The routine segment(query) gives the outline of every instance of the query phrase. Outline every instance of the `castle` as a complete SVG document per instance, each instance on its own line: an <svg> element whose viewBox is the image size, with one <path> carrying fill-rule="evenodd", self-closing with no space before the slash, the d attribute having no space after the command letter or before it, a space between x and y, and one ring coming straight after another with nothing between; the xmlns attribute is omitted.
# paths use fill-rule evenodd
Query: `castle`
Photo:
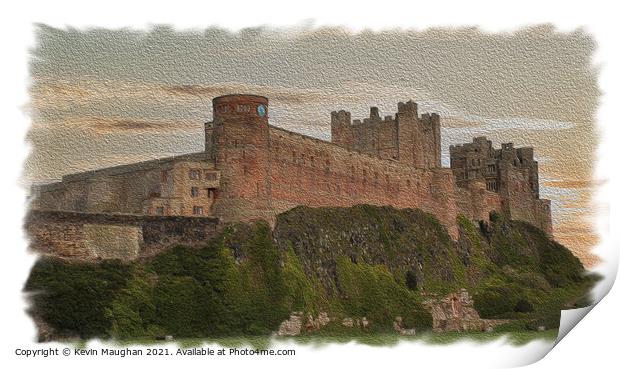
<svg viewBox="0 0 620 369"><path fill-rule="evenodd" d="M532 224L552 235L550 200L539 199L538 167L531 148L514 148L510 142L497 149L484 137L473 138L473 142L450 147L450 168L441 167L441 141L440 118L437 114L419 114L415 102L399 103L395 116L380 117L378 108L370 108L370 118L352 121L349 111L331 112L331 143L269 125L268 98L254 95L226 95L213 99L213 121L205 123L205 151L197 153L96 170L64 176L60 182L37 187L32 209L83 213L144 215L164 217L215 217L224 222L264 219L273 222L277 214L299 205L348 207L357 204L390 205L399 208L419 208L435 215L455 240L458 236L457 216L461 214L471 219L488 221L490 212L495 211Z"/></svg>

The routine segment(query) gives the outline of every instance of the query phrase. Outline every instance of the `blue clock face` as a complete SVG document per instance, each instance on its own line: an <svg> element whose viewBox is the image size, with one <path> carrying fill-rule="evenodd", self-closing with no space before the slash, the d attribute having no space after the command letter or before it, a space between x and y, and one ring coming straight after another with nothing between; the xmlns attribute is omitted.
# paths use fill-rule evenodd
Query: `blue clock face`
<svg viewBox="0 0 620 369"><path fill-rule="evenodd" d="M261 117L265 116L266 112L266 107L262 104L260 104L257 108L257 112L260 117Z"/></svg>

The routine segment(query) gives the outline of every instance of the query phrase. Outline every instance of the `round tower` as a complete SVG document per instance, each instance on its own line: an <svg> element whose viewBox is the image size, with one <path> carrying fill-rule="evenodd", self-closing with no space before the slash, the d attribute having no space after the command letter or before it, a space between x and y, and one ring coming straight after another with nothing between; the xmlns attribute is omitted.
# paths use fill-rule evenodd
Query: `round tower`
<svg viewBox="0 0 620 369"><path fill-rule="evenodd" d="M268 219L272 216L270 211L269 158L268 98L261 96L236 94L221 96L213 99L213 120L211 138L207 138L213 143L210 151L214 160L216 169L220 171L220 188L212 210L214 215L219 216L226 221L244 221L262 218Z"/></svg>

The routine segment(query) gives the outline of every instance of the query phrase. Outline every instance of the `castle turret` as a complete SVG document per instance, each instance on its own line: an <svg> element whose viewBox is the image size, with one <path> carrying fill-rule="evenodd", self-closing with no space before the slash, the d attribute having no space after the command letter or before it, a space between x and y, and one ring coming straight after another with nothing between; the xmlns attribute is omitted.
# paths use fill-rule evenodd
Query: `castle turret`
<svg viewBox="0 0 620 369"><path fill-rule="evenodd" d="M332 142L341 146L349 148L353 145L353 134L351 126L351 113L340 109L340 111L333 111L331 114L331 138Z"/></svg>
<svg viewBox="0 0 620 369"><path fill-rule="evenodd" d="M206 132L207 142L206 147L207 155L212 155L215 163L215 168L220 171L221 188L217 195L218 199L216 207L212 210L215 215L226 213L227 220L255 218L266 218L265 214L258 214L269 207L270 188L268 179L269 173L268 156L269 138L268 115L268 99L262 96L250 95L225 95L213 99L213 120L210 133L208 123ZM257 212L256 216L241 213L246 209L252 209Z"/></svg>
<svg viewBox="0 0 620 369"><path fill-rule="evenodd" d="M398 122L398 145L399 159L401 162L409 164L419 168L437 168L441 167L441 142L440 119L439 115L435 113L431 114L423 114L420 118L418 115L418 107L416 103L411 100L405 103L401 102L398 103L398 113L395 115Z"/></svg>

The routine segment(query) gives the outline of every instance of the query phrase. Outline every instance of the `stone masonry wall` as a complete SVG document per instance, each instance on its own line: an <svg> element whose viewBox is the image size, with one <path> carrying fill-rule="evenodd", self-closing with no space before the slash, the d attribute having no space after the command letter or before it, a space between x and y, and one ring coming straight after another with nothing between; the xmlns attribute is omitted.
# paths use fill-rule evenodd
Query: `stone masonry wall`
<svg viewBox="0 0 620 369"><path fill-rule="evenodd" d="M179 245L190 245L203 244L218 232L219 219L207 217L193 217L149 216L110 214L98 214L32 210L28 215L25 222L25 229L30 241L30 248L38 253L72 259L88 260L111 259L131 260L152 254L164 248Z"/></svg>
<svg viewBox="0 0 620 369"><path fill-rule="evenodd" d="M357 204L391 205L398 208L419 208L435 215L446 226L453 237L457 237L456 217L458 212L456 188L451 171L447 169L421 169L393 160L386 160L348 150L327 142L276 128L270 126L270 191L271 205L277 214L300 204L316 207L323 206L351 206Z"/></svg>
<svg viewBox="0 0 620 369"><path fill-rule="evenodd" d="M62 182L39 186L32 206L37 209L95 213L139 214L160 215L207 215L213 201L213 189L218 187L218 173L213 170L213 163L205 160L203 152L102 169L63 176ZM190 171L196 171L195 176L190 175ZM200 207L201 212L197 212L194 207Z"/></svg>

